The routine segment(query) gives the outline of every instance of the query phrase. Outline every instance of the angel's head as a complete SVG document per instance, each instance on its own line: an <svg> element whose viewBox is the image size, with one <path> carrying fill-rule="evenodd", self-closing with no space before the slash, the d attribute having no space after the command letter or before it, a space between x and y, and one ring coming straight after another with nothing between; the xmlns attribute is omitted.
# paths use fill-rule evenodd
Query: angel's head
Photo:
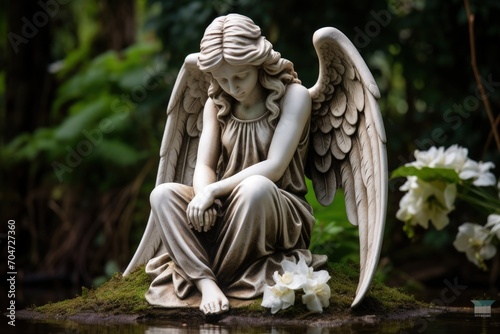
<svg viewBox="0 0 500 334"><path fill-rule="evenodd" d="M229 14L215 19L207 28L200 44L200 52L198 60L198 66L203 72L211 74L225 64L237 67L255 66L258 72L258 83L270 93L266 99L266 105L273 115L272 119L278 118L280 112L279 105L279 100L285 94L286 85L292 82L300 82L291 62L281 57L279 53L273 50L272 45L261 33L261 29L248 17L237 14ZM230 108L232 96L224 91L217 80L213 80L209 90L209 95L220 109L219 114L220 121L230 112Z"/></svg>
<svg viewBox="0 0 500 334"><path fill-rule="evenodd" d="M261 35L261 29L249 18L245 16L237 14L228 14L230 15L217 17L207 28L200 44L200 52L198 61L198 65L203 72L211 72L220 66L224 61L231 65L252 65L260 67L264 63L279 59L280 55L273 51L272 45L265 37Z"/></svg>

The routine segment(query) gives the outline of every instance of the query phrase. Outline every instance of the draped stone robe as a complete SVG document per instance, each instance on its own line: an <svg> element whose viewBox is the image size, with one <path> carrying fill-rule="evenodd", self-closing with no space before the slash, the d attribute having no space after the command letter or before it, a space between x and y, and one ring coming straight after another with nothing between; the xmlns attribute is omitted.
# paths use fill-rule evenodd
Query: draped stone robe
<svg viewBox="0 0 500 334"><path fill-rule="evenodd" d="M227 198L220 199L222 204L214 227L209 232L198 232L187 225L186 210L195 193L192 187L175 183L168 183L157 186L151 194L152 211L167 253L149 261L146 269L153 281L145 297L150 304L164 307L193 306L190 302L183 304L196 290L194 281L203 277L215 280L226 296L241 299L251 299L262 295L265 284L273 284L272 273L281 269L280 262L285 259L297 261L303 257L309 265L316 268L326 262L326 257L314 256L308 250L314 219L311 208L304 198L307 191L304 175L304 171L309 141L309 125L302 134L297 150L283 176L275 183L262 176L252 176L240 183ZM241 120L232 115L228 116L221 130L222 153L218 167L219 179L225 179L254 164L265 160L274 134L274 125L268 120L272 113L268 112L255 120Z"/></svg>

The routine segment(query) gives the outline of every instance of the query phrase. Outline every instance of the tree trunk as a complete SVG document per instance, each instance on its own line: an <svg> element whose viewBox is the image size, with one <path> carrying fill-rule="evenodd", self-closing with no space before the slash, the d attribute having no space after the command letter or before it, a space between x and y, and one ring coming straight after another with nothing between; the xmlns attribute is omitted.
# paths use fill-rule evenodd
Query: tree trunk
<svg viewBox="0 0 500 334"><path fill-rule="evenodd" d="M50 56L51 34L51 16L35 1L28 1L8 0L6 13L8 37L6 52L6 90L5 94L6 104L5 114L2 118L4 123L2 131L4 144L8 142L23 132L33 132L36 128L47 124L51 98L53 89L53 83L47 69L51 61Z"/></svg>
<svg viewBox="0 0 500 334"><path fill-rule="evenodd" d="M100 0L99 2L100 12L99 17L101 28L101 33L98 37L96 43L97 51L115 50L118 51L126 47L131 45L135 42L136 30L135 7L135 0Z"/></svg>

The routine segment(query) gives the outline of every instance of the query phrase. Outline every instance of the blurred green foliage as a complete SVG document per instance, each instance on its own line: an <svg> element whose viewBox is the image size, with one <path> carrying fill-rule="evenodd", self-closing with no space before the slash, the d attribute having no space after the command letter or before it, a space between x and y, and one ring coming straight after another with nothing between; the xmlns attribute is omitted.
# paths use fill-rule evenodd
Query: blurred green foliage
<svg viewBox="0 0 500 334"><path fill-rule="evenodd" d="M308 185L309 191L306 198L313 208L314 215L316 219L316 223L314 227L310 248L313 253L328 255L328 262L359 263L359 236L357 227L349 223L345 209L344 198L342 189L338 190L335 196L334 201L329 207L325 208L318 202L314 194L311 181L308 179Z"/></svg>
<svg viewBox="0 0 500 334"><path fill-rule="evenodd" d="M93 187L100 188L111 187L124 181L123 168L135 166L136 173L148 157L156 155L151 148L157 148L160 136L153 124L162 118L158 111L163 109L166 103L165 92L171 83L164 63L159 55L159 44L139 43L120 52L110 51L99 55L80 68L72 75L63 79L52 105L52 118L62 120L50 127L39 128L33 133L26 133L19 136L2 149L1 154L2 160L14 165L24 160L35 161L42 166L52 165L53 173L47 173L46 177L53 178L60 182L69 183L85 183L90 186L88 175L106 166L101 177L94 179Z"/></svg>
<svg viewBox="0 0 500 334"><path fill-rule="evenodd" d="M135 1L137 29L136 43L121 50L97 52L96 42L101 30L99 18L102 2L74 0L60 9L54 20L50 44L52 61L46 74L58 88L46 98L51 100L48 121L33 131L21 131L0 149L1 169L6 176L22 169L26 174L7 184L9 189L2 189L6 215L15 206L22 208L11 212L23 212L23 225L31 245L26 252L26 266L38 270L54 269L71 271L74 261L90 278L105 274L105 266L116 262L121 268L126 265L142 234L149 210L148 195L153 187L159 147L165 120L164 112L176 74L187 54L197 51L204 30L214 17L231 12L251 16L282 56L292 61L305 86L312 87L317 77L318 62L310 39L317 28L335 26L354 42L373 73L382 93L380 103L386 127L390 171L411 160L413 150L456 143L468 148L472 158L499 163L500 158L488 130L489 126L482 103L478 98L470 64L468 28L462 0L435 2L420 0L378 0L366 2L284 0L279 2L248 0L175 1L167 0L139 0ZM307 197L313 206L317 220L311 247L316 253L327 253L332 261L357 261L359 249L356 228L347 222L341 192L329 209L319 206L311 190ZM470 1L475 17L475 34L480 74L486 83L492 108L499 110L500 65L495 47L500 33L500 3L494 0ZM383 255L391 258L395 265L406 263L412 257L425 257L447 249L453 238L433 237L428 232L422 248L409 243L394 216L399 198L398 179L390 183L388 218ZM72 248L61 241L67 239L76 244L86 241L88 248L78 248L73 257L62 256ZM9 86L0 83L0 103ZM8 111L3 111L4 128L8 122ZM27 189L23 195L17 194L17 189ZM0 49L10 48L8 44L1 44ZM2 69L0 76L2 83L5 75ZM2 31L10 31L2 24ZM42 90L31 94L45 94ZM42 256L49 260L39 261Z"/></svg>

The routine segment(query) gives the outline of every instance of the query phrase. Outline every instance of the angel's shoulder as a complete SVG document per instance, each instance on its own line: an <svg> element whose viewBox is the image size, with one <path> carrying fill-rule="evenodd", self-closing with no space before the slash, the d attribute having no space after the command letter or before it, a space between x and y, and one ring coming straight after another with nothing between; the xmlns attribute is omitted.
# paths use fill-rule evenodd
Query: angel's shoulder
<svg viewBox="0 0 500 334"><path fill-rule="evenodd" d="M312 99L307 88L301 84L299 83L292 83L287 85L286 90L284 96L286 98L292 97L296 97L299 99L308 100Z"/></svg>
<svg viewBox="0 0 500 334"><path fill-rule="evenodd" d="M285 93L282 100L283 106L283 110L287 110L289 112L309 112L311 105L311 96L308 89L302 85L298 83L292 83L287 86Z"/></svg>
<svg viewBox="0 0 500 334"><path fill-rule="evenodd" d="M203 113L205 116L206 117L216 117L218 112L218 108L217 106L211 97L208 97L206 101L205 102L203 109Z"/></svg>

